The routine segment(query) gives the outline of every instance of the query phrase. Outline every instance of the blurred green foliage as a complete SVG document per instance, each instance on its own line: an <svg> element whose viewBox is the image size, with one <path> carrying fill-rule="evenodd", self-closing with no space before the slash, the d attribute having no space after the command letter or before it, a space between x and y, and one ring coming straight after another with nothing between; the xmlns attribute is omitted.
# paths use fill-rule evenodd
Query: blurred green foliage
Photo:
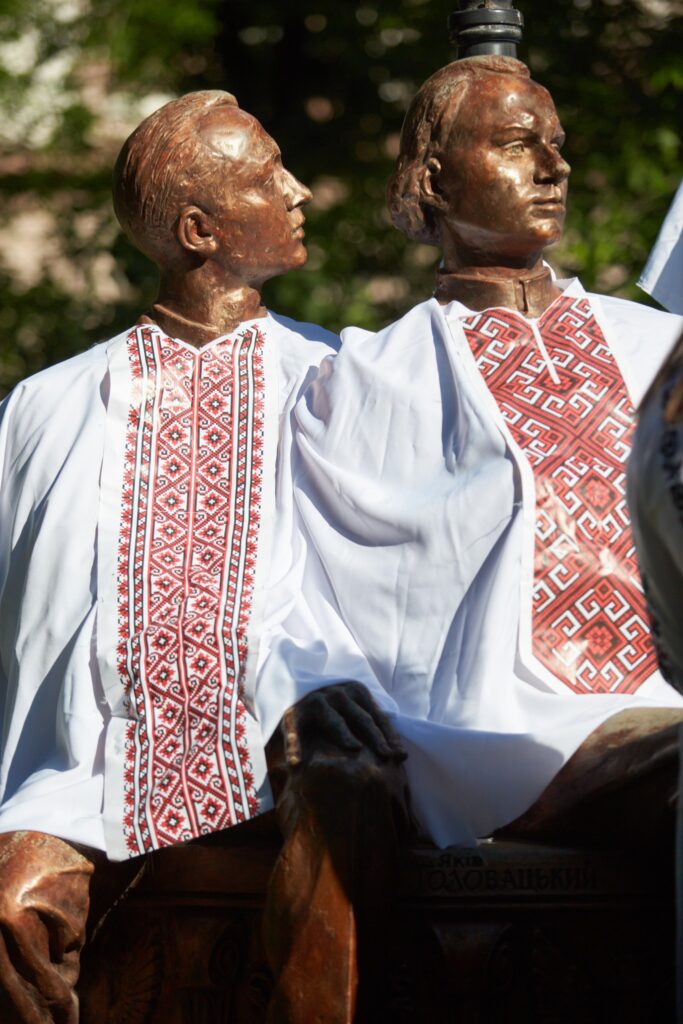
<svg viewBox="0 0 683 1024"><path fill-rule="evenodd" d="M316 199L308 214L309 265L268 285L267 300L274 309L336 329L351 321L374 329L431 292L437 251L409 243L390 226L383 197L406 107L420 82L452 57L445 26L451 0L364 0L342 4L325 0L85 0L0 0L0 163L2 167L0 226L0 393L27 374L126 328L154 296L155 270L120 236L109 203L110 170L120 143L137 121L169 97L194 88L225 88L235 93L241 105L257 116L282 147L287 166L314 189ZM566 153L574 168L566 239L552 256L561 273L580 273L587 287L642 299L634 285L681 175L681 96L683 92L683 23L680 0L518 0L527 22L524 56L536 78L552 90L568 135Z"/></svg>

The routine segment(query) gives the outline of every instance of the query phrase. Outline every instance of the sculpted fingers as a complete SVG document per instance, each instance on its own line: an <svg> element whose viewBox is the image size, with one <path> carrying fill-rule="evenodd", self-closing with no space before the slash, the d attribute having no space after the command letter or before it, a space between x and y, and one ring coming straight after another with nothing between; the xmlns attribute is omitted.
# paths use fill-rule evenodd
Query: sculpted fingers
<svg viewBox="0 0 683 1024"><path fill-rule="evenodd" d="M367 710L350 694L340 687L338 692L330 694L329 701L338 712L340 717L344 720L349 731L360 741L360 745L367 745L381 760L389 760L392 756L392 749L387 742L383 732L376 722L374 716Z"/></svg>
<svg viewBox="0 0 683 1024"><path fill-rule="evenodd" d="M69 969L71 965L58 952L51 949L50 932L54 928L49 915L44 916L33 910L26 910L15 920L11 935L13 964L24 988L33 998L39 1015L34 1019L57 1024L77 1024L77 1002L73 988L78 973Z"/></svg>
<svg viewBox="0 0 683 1024"><path fill-rule="evenodd" d="M400 738L386 713L380 708L367 688L359 683L346 684L348 693L352 696L356 704L370 716L375 727L381 732L388 752L379 756L391 757L400 763L407 758L407 753Z"/></svg>
<svg viewBox="0 0 683 1024"><path fill-rule="evenodd" d="M3 1024L78 1024L78 1006L71 979L62 977L59 966L52 963L48 931L43 920L35 911L25 909L18 912L3 913L0 925L0 985L6 1008L2 1016Z"/></svg>
<svg viewBox="0 0 683 1024"><path fill-rule="evenodd" d="M0 922L0 1019L6 1024L52 1024L46 1007L37 1005L35 990L29 987L16 969L13 961L16 957L12 936L4 924Z"/></svg>
<svg viewBox="0 0 683 1024"><path fill-rule="evenodd" d="M322 692L315 704L318 715L317 722L325 739L343 750L350 752L356 752L361 750L363 745L362 739L352 727L352 722L346 713L344 703L336 701L336 695L327 693L323 697Z"/></svg>
<svg viewBox="0 0 683 1024"><path fill-rule="evenodd" d="M320 744L330 744L346 751L356 752L362 748L362 743L356 738L343 717L329 699L329 694L321 689L308 695L292 708L287 711L283 717L287 763L291 766L298 764Z"/></svg>
<svg viewBox="0 0 683 1024"><path fill-rule="evenodd" d="M284 713L282 723L286 762L291 767L306 761L310 755L328 745L349 753L358 753L365 747L381 760L402 763L407 755L400 739L387 716L376 703L365 686L355 682L344 682L323 687L309 694Z"/></svg>

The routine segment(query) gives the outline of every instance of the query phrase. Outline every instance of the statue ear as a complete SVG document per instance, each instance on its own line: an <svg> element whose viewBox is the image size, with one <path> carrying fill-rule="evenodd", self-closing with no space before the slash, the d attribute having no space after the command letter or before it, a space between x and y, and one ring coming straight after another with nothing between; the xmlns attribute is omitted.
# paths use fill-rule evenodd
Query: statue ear
<svg viewBox="0 0 683 1024"><path fill-rule="evenodd" d="M179 217L176 233L178 240L183 248L193 253L204 256L211 256L216 252L218 245L209 216L199 206L189 206L182 210Z"/></svg>
<svg viewBox="0 0 683 1024"><path fill-rule="evenodd" d="M421 202L425 205L440 211L444 210L447 206L447 202L440 189L438 180L441 169L441 165L438 159L434 157L430 157L419 171L418 180Z"/></svg>

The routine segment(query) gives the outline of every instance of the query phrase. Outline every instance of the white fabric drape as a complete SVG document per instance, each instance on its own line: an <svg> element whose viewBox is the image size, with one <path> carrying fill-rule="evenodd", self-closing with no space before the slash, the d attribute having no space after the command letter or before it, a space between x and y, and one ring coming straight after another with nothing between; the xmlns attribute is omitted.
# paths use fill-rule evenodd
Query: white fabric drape
<svg viewBox="0 0 683 1024"><path fill-rule="evenodd" d="M112 860L126 856L122 827L122 807L104 794L121 792L127 715L123 689L116 671L117 623L116 593L118 541L127 418L130 404L130 376L126 351L127 332L20 384L0 407L0 681L2 721L0 772L0 831L34 829L107 851ZM287 548L270 562L274 521L287 522L288 508L275 509L275 501L291 506L291 409L324 357L336 350L339 341L327 331L272 315L257 322L266 339L265 384L266 396L262 512L245 700L253 712L254 678L262 620L279 616L279 575L294 557ZM271 805L260 726L252 713L247 724L253 747L255 783L262 811Z"/></svg>
<svg viewBox="0 0 683 1024"><path fill-rule="evenodd" d="M260 546L245 695L261 745L270 737L284 710L307 692L327 683L352 679L364 682L393 719L409 750L407 766L417 815L438 843L474 841L524 811L589 732L608 716L634 704L682 706L683 701L656 675L633 697L567 695L529 661L520 643L523 624L522 565L534 519L523 464L494 416L482 380L471 373L458 320L471 312L455 304L443 309L431 299L382 332L345 331L341 356L333 357L334 339L324 331L270 316L263 328L276 357L267 384L273 411L264 480L271 491ZM3 405L0 435L0 664L3 704L0 829L35 828L124 856L103 817L103 783L118 785L123 756L105 743L112 718L112 697L101 686L108 656L98 617L111 616L111 606L97 608L107 561L103 536L116 536L102 510L117 508L128 399L115 371L124 335L21 384ZM635 403L681 328L680 319L629 303L590 297ZM264 810L270 800L262 769L257 782Z"/></svg>
<svg viewBox="0 0 683 1024"><path fill-rule="evenodd" d="M682 699L655 674L632 696L570 694L531 658L519 639L528 631L525 556L534 524L533 481L526 459L508 443L493 401L475 367L458 320L472 314L457 302L443 309L432 298L377 335L351 328L343 332L340 356L324 362L318 378L297 407L295 501L305 567L299 570L290 608L276 630L264 635L256 697L258 713L266 733L278 722L277 680L289 679L288 700L324 675L329 679L362 678L390 714L409 751L407 766L417 815L438 844L472 841L522 814L591 731L615 712L634 705L683 705ZM680 329L680 319L626 302L589 297L635 403ZM563 286L583 295L578 282Z"/></svg>

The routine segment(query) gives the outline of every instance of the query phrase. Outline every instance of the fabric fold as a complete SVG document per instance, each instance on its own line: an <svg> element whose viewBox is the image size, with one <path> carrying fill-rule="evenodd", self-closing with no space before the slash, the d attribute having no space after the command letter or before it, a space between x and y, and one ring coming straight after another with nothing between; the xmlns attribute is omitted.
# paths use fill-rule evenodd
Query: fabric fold
<svg viewBox="0 0 683 1024"><path fill-rule="evenodd" d="M345 626L349 665L354 650L367 659L378 695L411 753L406 764L417 818L437 843L470 842L508 823L529 807L585 738L607 718L631 706L682 706L681 698L661 679L648 644L644 608L634 613L643 647L632 650L641 674L632 675L628 631L622 634L610 672L626 657L617 676L580 676L583 696L571 689L555 661L541 662L536 638L541 591L566 565L560 556L545 584L542 577L545 500L537 470L542 449L552 453L554 438L534 411L569 403L560 415L577 423L606 388L614 388L613 404L595 405L597 422L589 431L613 446L613 463L602 465L599 449L586 453L597 469L614 479L614 507L598 519L606 531L610 516L626 514L621 482L632 412L620 373L635 393L647 383L680 330L681 320L618 300L602 301L585 293L577 282L557 282L564 294L536 325L544 344L539 347L532 323L504 309L476 314L457 303L443 308L432 298L377 335L351 328L343 331L341 353L327 364L296 409L296 468L293 481L307 564L297 604L314 615L299 625L298 642L332 634L317 618L315 599L321 580L327 581L325 611ZM587 508L574 507L571 487L557 487L562 515L546 523L553 530L578 528ZM557 438L557 471L567 480L581 448L571 431ZM587 607L584 628L598 660L610 657ZM509 398L488 383L488 367L509 367ZM561 586L556 593L558 620L583 598ZM604 566L585 563L586 590L600 581ZM287 648L287 623L272 650L270 670ZM529 399L528 414L512 399L520 379ZM593 502L608 498L597 477L590 493ZM557 621L561 654L570 636ZM467 330L482 338L481 359ZM605 335L600 325L607 318L615 328ZM604 617L612 599L605 595Z"/></svg>

